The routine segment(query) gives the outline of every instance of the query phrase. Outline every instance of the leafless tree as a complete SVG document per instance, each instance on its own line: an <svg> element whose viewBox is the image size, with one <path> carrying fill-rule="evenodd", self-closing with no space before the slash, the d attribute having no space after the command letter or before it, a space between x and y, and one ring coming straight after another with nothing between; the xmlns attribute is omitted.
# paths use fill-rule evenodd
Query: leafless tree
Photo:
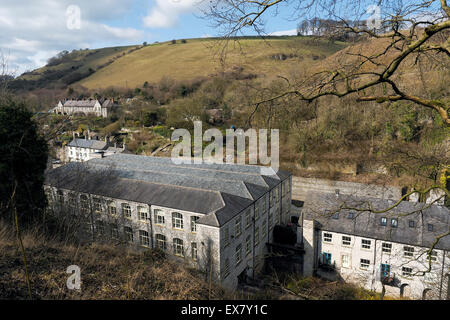
<svg viewBox="0 0 450 320"><path fill-rule="evenodd" d="M347 51L346 56L352 58L346 63L341 63L336 66L317 71L293 83L289 83L289 88L278 94L262 100L256 104L256 109L261 104L292 95L306 101L312 101L325 96L342 97L355 94L357 101L374 101L378 103L397 101L408 101L422 107L436 111L445 123L450 126L449 103L445 98L434 98L429 95L420 95L414 90L405 87L401 69L406 65L416 71L425 59L428 65L448 70L450 53L449 35L450 21L450 8L446 0L386 1L382 0L372 1L360 0L346 1L324 0L263 0L259 1L241 0L212 0L204 10L204 17L212 22L229 39L251 28L259 34L264 34L265 17L272 15L277 16L282 6L290 6L294 8L290 19L312 16L321 16L341 22L335 29L336 32L348 32L378 41L376 50L368 53L360 46ZM351 24L347 21L361 21L370 5L376 5L380 12L379 17L369 18L365 23ZM312 20L315 29L317 20Z"/></svg>

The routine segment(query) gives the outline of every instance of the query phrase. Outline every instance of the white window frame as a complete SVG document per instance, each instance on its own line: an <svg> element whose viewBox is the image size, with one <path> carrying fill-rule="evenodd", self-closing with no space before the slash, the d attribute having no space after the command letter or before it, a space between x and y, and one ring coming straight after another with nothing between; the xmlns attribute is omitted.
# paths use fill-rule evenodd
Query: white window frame
<svg viewBox="0 0 450 320"><path fill-rule="evenodd" d="M117 209L116 204L112 201L108 203L108 213L112 216L117 216Z"/></svg>
<svg viewBox="0 0 450 320"><path fill-rule="evenodd" d="M382 245L382 252L384 253L391 254L392 250L392 245L391 243L383 242Z"/></svg>
<svg viewBox="0 0 450 320"><path fill-rule="evenodd" d="M111 238L114 239L119 239L120 237L118 226L117 224L110 224Z"/></svg>
<svg viewBox="0 0 450 320"><path fill-rule="evenodd" d="M369 259L365 259L361 258L360 261L360 269L364 270L368 270L370 266L370 262L371 263Z"/></svg>
<svg viewBox="0 0 450 320"><path fill-rule="evenodd" d="M126 226L124 226L124 230L125 238L128 243L134 243L134 233L132 227Z"/></svg>
<svg viewBox="0 0 450 320"><path fill-rule="evenodd" d="M236 247L235 252L235 265L238 266L242 261L242 244L238 244Z"/></svg>
<svg viewBox="0 0 450 320"><path fill-rule="evenodd" d="M155 220L155 224L160 225L165 225L165 218L164 211L160 209L156 209L154 210Z"/></svg>
<svg viewBox="0 0 450 320"><path fill-rule="evenodd" d="M144 247L148 247L150 246L150 242L149 233L147 231L143 230L139 230L139 241L140 245Z"/></svg>
<svg viewBox="0 0 450 320"><path fill-rule="evenodd" d="M197 221L201 218L197 216L191 216L191 231L192 233L196 233L197 231Z"/></svg>
<svg viewBox="0 0 450 320"><path fill-rule="evenodd" d="M248 229L251 225L251 211L249 208L246 212L245 217L246 223L246 227L244 228Z"/></svg>
<svg viewBox="0 0 450 320"><path fill-rule="evenodd" d="M414 257L415 249L414 247L410 246L404 246L403 249L403 256L408 258L412 258Z"/></svg>
<svg viewBox="0 0 450 320"><path fill-rule="evenodd" d="M329 243L333 243L332 242L333 235L331 233L325 232L323 235L323 242Z"/></svg>
<svg viewBox="0 0 450 320"><path fill-rule="evenodd" d="M353 239L349 236L342 236L342 245L345 246L351 246L352 240Z"/></svg>
<svg viewBox="0 0 450 320"><path fill-rule="evenodd" d="M122 213L125 218L130 219L132 218L132 211L131 207L129 203L122 203L121 205Z"/></svg>
<svg viewBox="0 0 450 320"><path fill-rule="evenodd" d="M240 216L236 219L235 224L235 230L234 235L235 233L235 238L239 237L242 233L242 217Z"/></svg>
<svg viewBox="0 0 450 320"><path fill-rule="evenodd" d="M249 234L246 239L246 256L247 256L251 253L252 249L252 242L251 237Z"/></svg>
<svg viewBox="0 0 450 320"><path fill-rule="evenodd" d="M351 268L351 264L350 255L346 254L341 254L341 264L342 268Z"/></svg>
<svg viewBox="0 0 450 320"><path fill-rule="evenodd" d="M147 208L146 208L142 206L138 206L138 217L140 221L148 223L148 212ZM142 218L142 214L146 215L145 216L144 219Z"/></svg>
<svg viewBox="0 0 450 320"><path fill-rule="evenodd" d="M174 255L182 257L184 257L184 243L182 239L178 238L174 238L173 241L173 249Z"/></svg>
<svg viewBox="0 0 450 320"><path fill-rule="evenodd" d="M405 277L412 277L413 270L412 268L403 266L402 269L402 276Z"/></svg>
<svg viewBox="0 0 450 320"><path fill-rule="evenodd" d="M183 230L184 228L183 214L182 214L178 212L172 212L172 228L174 229Z"/></svg>
<svg viewBox="0 0 450 320"><path fill-rule="evenodd" d="M230 243L230 237L229 230L229 226L225 226L227 227L224 227L223 238L224 243L224 247L228 246Z"/></svg>
<svg viewBox="0 0 450 320"><path fill-rule="evenodd" d="M262 224L262 236L264 239L267 235L267 222L265 219Z"/></svg>
<svg viewBox="0 0 450 320"><path fill-rule="evenodd" d="M167 249L167 237L165 235L161 234L157 234L156 233L155 238L156 247L163 251L166 251Z"/></svg>
<svg viewBox="0 0 450 320"><path fill-rule="evenodd" d="M368 239L361 239L361 248L365 250L371 250L371 243L372 241ZM365 242L367 243L364 243Z"/></svg>

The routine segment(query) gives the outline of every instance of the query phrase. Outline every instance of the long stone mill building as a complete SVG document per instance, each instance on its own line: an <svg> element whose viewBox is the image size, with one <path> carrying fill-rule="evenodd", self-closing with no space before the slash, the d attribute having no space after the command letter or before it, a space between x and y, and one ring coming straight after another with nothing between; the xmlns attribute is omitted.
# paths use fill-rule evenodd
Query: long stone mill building
<svg viewBox="0 0 450 320"><path fill-rule="evenodd" d="M253 277L263 266L263 261L267 248L266 244L272 242L274 225L288 223L290 218L292 174L282 171L268 175L261 175L261 167L248 165L224 164L174 164L170 158L147 157L123 154L115 154L103 159L93 159L82 163L74 162L47 172L46 191L54 212L62 212L71 224L79 222L85 236L94 240L125 241L136 247L159 248L211 274L226 287L236 288L240 278L248 276ZM72 209L72 214L65 214Z"/></svg>

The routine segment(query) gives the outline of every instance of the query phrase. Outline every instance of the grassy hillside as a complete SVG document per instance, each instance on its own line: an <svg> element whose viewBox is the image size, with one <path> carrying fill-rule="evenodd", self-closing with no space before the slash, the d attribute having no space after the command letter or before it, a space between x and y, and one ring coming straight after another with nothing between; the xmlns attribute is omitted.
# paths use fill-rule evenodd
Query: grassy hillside
<svg viewBox="0 0 450 320"><path fill-rule="evenodd" d="M197 77L210 75L223 71L229 71L237 67L242 67L246 73L256 74L261 77L272 78L277 74L286 75L294 70L300 72L304 66L310 64L313 59L322 59L343 48L343 44L330 44L325 41L313 42L307 38L294 37L290 38L269 39L265 41L261 39L248 39L240 40L239 43L229 42L230 49L223 65L220 52L222 43L211 40L188 40L186 44L179 41L175 44L170 43L164 43L148 46L123 57L119 59L109 66L80 81L81 85L91 89L112 86L132 87L141 86L145 81L152 82L158 82L164 77L169 77L178 80L189 80ZM280 60L271 56L285 54L286 60Z"/></svg>
<svg viewBox="0 0 450 320"><path fill-rule="evenodd" d="M57 88L63 88L76 82L106 67L118 59L140 48L140 46L128 46L126 47L117 47L98 49L85 49L73 51L57 59L53 59L53 61L45 66L30 72L25 73L12 83L12 89L29 89L46 88L50 89Z"/></svg>
<svg viewBox="0 0 450 320"><path fill-rule="evenodd" d="M221 53L224 43L213 39L190 39L185 43L178 41L175 45L171 42L159 43L146 46L122 47L77 51L70 54L64 62L55 66L46 66L21 76L20 80L47 82L45 87L79 84L89 89L98 89L112 86L133 88L142 85L145 81L152 82L158 82L164 77L169 77L175 80L189 80L223 71L228 71L243 67L243 72L254 74L267 79L272 79L277 75L288 75L293 72L300 72L313 61L324 59L334 53L345 47L345 43L330 43L325 40L313 40L307 37L272 37L266 40L258 38L248 38L242 39L237 42L232 41L228 43L227 55L224 64ZM79 73L82 78L77 81L69 81L76 79L76 75L71 78L74 73Z"/></svg>

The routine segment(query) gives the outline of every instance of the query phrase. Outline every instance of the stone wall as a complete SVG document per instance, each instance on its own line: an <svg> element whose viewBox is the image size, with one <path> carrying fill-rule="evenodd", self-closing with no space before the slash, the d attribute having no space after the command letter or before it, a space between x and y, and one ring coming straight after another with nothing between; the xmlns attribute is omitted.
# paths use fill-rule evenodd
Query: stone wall
<svg viewBox="0 0 450 320"><path fill-rule="evenodd" d="M307 201L307 192L332 193L340 192L338 194L349 195L353 195L359 197L369 197L385 199L391 199L396 200L400 199L402 195L402 191L400 187L387 186L371 185L352 182L336 181L323 179L309 178L294 176L292 179L292 199L294 200Z"/></svg>

